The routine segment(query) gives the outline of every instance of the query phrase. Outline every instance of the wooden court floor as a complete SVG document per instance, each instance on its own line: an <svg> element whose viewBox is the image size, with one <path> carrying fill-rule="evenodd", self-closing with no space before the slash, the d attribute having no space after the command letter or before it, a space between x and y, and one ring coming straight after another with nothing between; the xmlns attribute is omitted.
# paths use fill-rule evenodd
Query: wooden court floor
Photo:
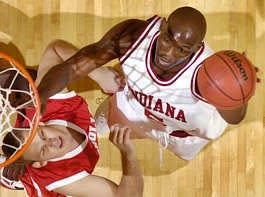
<svg viewBox="0 0 265 197"><path fill-rule="evenodd" d="M205 41L215 50L230 49L247 52L248 57L260 70L258 74L262 81L257 86L256 94L249 103L246 119L236 126L228 126L225 133L217 140L209 144L193 161L187 162L179 159L169 152L164 150L162 162L159 153L158 145L148 140L136 140L137 156L143 172L145 184L144 197L237 197L265 197L265 157L264 108L263 101L265 92L263 74L264 70L265 34L265 0L220 0L216 1L212 0L136 0L44 0L40 1L30 0L0 0L0 49L10 54L23 63L30 66L37 65L44 47L53 39L64 39L80 47L98 40L110 27L125 19L132 18L146 19L156 14L167 17L175 8L187 5L198 8L205 16L209 25ZM118 182L121 176L121 166L118 152L108 141L107 136L101 136L100 140L101 158L94 173L106 177ZM99 104L106 96L100 91L96 85L89 85L93 83L87 79L83 79L70 86L76 90L87 99L94 112ZM24 192L12 191L0 188L0 197L18 197L25 196ZM118 63L114 61L108 65L113 66Z"/></svg>

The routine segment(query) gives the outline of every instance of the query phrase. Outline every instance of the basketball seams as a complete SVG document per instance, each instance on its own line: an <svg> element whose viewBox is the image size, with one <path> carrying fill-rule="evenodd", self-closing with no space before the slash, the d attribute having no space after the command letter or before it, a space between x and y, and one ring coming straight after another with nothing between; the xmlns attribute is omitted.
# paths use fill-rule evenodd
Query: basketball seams
<svg viewBox="0 0 265 197"><path fill-rule="evenodd" d="M238 79L236 74L232 68L231 67L229 63L224 57L219 54L216 55L224 62L227 67L231 70L232 74L238 83L238 85L239 85L243 100L243 103L241 104L245 103L245 98L246 98L244 93L242 85Z"/></svg>
<svg viewBox="0 0 265 197"><path fill-rule="evenodd" d="M246 58L240 60L242 60L242 63L249 74L248 76L250 81L250 84L255 84L256 82L255 75L255 71L253 70L253 66L250 61ZM248 91L249 92L244 92L243 85L237 80L240 83L238 83L240 86L243 98L243 102L245 103L248 99L252 95L255 88L255 86L251 85ZM226 59L221 56L223 54L217 54L219 53L215 54L230 68L236 79L239 79L236 76L235 71L233 71L233 68L229 66L230 64L228 63L232 62L233 64L235 63L229 60L231 59ZM237 52L236 51L237 56L240 56L241 54Z"/></svg>
<svg viewBox="0 0 265 197"><path fill-rule="evenodd" d="M234 98L230 96L219 87L214 81L211 77L209 73L206 68L205 63L203 66L205 74L206 74L208 78L217 89L222 93L224 93L222 94L234 101L239 101L242 99L234 99Z"/></svg>
<svg viewBox="0 0 265 197"><path fill-rule="evenodd" d="M227 109L231 109L232 107L241 106L249 100L254 93L255 89L256 81L256 74L253 66L248 60L248 59L241 54L237 52L229 50L224 51L220 51L216 53L211 57L205 61L201 68L199 77L202 81L200 86L202 93L205 97L209 99L209 103L213 102L214 103L221 108Z"/></svg>

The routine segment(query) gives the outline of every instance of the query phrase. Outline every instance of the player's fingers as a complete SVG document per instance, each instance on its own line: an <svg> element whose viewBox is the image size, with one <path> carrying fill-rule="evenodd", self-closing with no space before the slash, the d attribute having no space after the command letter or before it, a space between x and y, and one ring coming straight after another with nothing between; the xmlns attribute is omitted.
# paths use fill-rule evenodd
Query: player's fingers
<svg viewBox="0 0 265 197"><path fill-rule="evenodd" d="M247 57L247 51L243 51L242 54L243 55L246 57Z"/></svg>
<svg viewBox="0 0 265 197"><path fill-rule="evenodd" d="M109 140L113 141L112 140L113 138L113 133L114 125L110 126Z"/></svg>
<svg viewBox="0 0 265 197"><path fill-rule="evenodd" d="M130 137L131 129L129 128L128 127L125 131L124 136L124 140L123 138L124 144L128 144L130 141Z"/></svg>
<svg viewBox="0 0 265 197"><path fill-rule="evenodd" d="M115 75L114 79L117 84L121 84L121 79L119 75L117 75L119 74Z"/></svg>
<svg viewBox="0 0 265 197"><path fill-rule="evenodd" d="M119 125L118 124L112 125L110 130L112 131L109 133L112 133L111 137L110 135L110 140L115 144L117 144L117 138L119 127Z"/></svg>
<svg viewBox="0 0 265 197"><path fill-rule="evenodd" d="M114 132L115 125L113 125L110 127L109 140L112 141L113 140Z"/></svg>
<svg viewBox="0 0 265 197"><path fill-rule="evenodd" d="M117 75L114 80L115 80L115 81L119 87L118 90L119 91L123 90L125 85L125 81L124 80L120 75Z"/></svg>
<svg viewBox="0 0 265 197"><path fill-rule="evenodd" d="M120 144L124 144L124 134L127 128L128 127L122 127L119 129L118 138L118 143Z"/></svg>
<svg viewBox="0 0 265 197"><path fill-rule="evenodd" d="M254 65L254 70L255 68L256 73L259 72L259 68L255 66ZM260 83L261 79L257 77L256 82L259 83Z"/></svg>
<svg viewBox="0 0 265 197"><path fill-rule="evenodd" d="M114 129L113 143L118 144L119 144L119 131L120 129L118 124Z"/></svg>

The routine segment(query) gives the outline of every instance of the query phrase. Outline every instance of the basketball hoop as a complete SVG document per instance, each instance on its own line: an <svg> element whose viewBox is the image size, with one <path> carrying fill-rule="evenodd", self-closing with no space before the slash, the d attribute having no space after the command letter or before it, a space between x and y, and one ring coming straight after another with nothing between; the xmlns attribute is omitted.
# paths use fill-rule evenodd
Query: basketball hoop
<svg viewBox="0 0 265 197"><path fill-rule="evenodd" d="M0 118L0 142L2 148L3 144L5 146L14 149L14 153L9 157L5 159L0 159L0 167L6 166L12 163L18 159L27 149L31 143L36 133L36 131L40 118L40 102L38 92L33 80L28 72L15 60L11 57L1 52L0 53ZM4 137L8 134L10 134L17 139L19 143L18 148L3 142ZM28 128L21 128L15 127L15 123L18 115L24 118L28 123ZM26 139L22 140L18 139L14 133L14 131L18 132L22 130L27 130L29 133ZM33 107L35 108L33 118L29 119L22 111L29 106ZM16 84L20 83L22 79L26 82L27 88L23 89L18 88ZM6 157L1 149L0 157ZM21 94L23 98L17 98L16 95ZM22 100L22 103L17 101Z"/></svg>

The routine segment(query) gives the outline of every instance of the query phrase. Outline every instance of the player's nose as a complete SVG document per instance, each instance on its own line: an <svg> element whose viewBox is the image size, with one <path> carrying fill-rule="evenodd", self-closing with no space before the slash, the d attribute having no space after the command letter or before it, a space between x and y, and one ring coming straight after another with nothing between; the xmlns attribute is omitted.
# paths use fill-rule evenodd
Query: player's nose
<svg viewBox="0 0 265 197"><path fill-rule="evenodd" d="M175 56L174 47L169 47L171 48L167 48L169 49L165 51L165 55L164 56L168 58L166 59L170 59L174 57Z"/></svg>
<svg viewBox="0 0 265 197"><path fill-rule="evenodd" d="M58 140L55 138L49 138L46 140L46 144L50 147L57 147L58 145Z"/></svg>

